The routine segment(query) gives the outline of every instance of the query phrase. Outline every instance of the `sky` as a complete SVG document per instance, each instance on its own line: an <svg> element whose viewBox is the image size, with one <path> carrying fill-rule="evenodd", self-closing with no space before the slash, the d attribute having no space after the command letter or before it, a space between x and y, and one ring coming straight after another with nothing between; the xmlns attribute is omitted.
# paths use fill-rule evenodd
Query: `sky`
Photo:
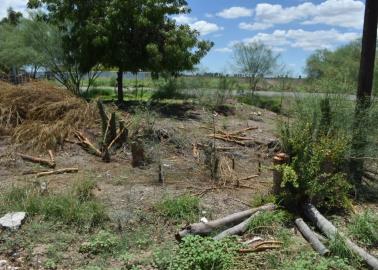
<svg viewBox="0 0 378 270"><path fill-rule="evenodd" d="M224 72L233 73L236 69L233 63L233 54L232 49L234 44L242 42L247 43L256 41L262 42L272 49L275 53L280 54L280 60L287 68L293 76L303 75L306 60L315 50L324 48L332 50L362 36L364 9L364 1L354 0L288 0L284 1L266 0L187 0L188 4L191 9L191 13L174 17L178 23L187 24L201 33L201 39L213 41L216 45L202 61L199 68L203 71L214 72ZM15 10L26 12L26 6L27 0L0 0L0 18L5 16L7 7L12 6Z"/></svg>

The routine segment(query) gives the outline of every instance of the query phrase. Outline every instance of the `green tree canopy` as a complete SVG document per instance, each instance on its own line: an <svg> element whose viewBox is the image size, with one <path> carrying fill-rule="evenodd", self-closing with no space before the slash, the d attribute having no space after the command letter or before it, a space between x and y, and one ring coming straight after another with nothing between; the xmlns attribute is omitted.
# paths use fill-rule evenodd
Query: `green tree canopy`
<svg viewBox="0 0 378 270"><path fill-rule="evenodd" d="M22 19L23 15L21 12L15 12L11 6L7 11L7 17L3 18L0 22L0 25L3 24L17 25L20 21Z"/></svg>

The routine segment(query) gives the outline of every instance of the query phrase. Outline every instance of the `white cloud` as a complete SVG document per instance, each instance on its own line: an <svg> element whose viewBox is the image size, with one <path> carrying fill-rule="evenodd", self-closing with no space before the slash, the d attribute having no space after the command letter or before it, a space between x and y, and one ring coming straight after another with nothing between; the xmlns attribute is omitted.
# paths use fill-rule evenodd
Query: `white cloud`
<svg viewBox="0 0 378 270"><path fill-rule="evenodd" d="M206 13L205 16L207 18L213 18L214 16L214 15L210 13Z"/></svg>
<svg viewBox="0 0 378 270"><path fill-rule="evenodd" d="M286 47L299 48L308 51L319 49L333 49L338 45L352 41L358 38L360 34L353 32L342 33L334 29L328 30L311 31L307 31L300 29L295 30L275 30L272 34L263 33L259 33L253 37L242 41L246 43L255 42L261 42L277 50L281 50Z"/></svg>
<svg viewBox="0 0 378 270"><path fill-rule="evenodd" d="M245 30L249 30L253 31L258 30L265 30L270 28L273 27L273 24L263 22L247 23L243 22L239 24L239 28Z"/></svg>
<svg viewBox="0 0 378 270"><path fill-rule="evenodd" d="M7 10L10 6L11 7L16 11L19 11L24 13L25 14L26 7L28 0L0 0L0 19L1 19L7 15Z"/></svg>
<svg viewBox="0 0 378 270"><path fill-rule="evenodd" d="M224 29L223 27L216 25L218 24L208 22L203 20L198 20L197 18L189 16L184 14L179 14L181 15L174 16L173 19L179 24L188 24L191 28L196 30L200 32L201 35L207 35Z"/></svg>
<svg viewBox="0 0 378 270"><path fill-rule="evenodd" d="M288 7L284 7L281 5L274 5L266 3L261 3L257 5L255 10L257 22L276 24L286 24L295 21L302 20L304 24L323 24L327 25L359 29L363 27L364 3L358 0L327 0L317 5L310 2L303 3L296 6Z"/></svg>
<svg viewBox="0 0 378 270"><path fill-rule="evenodd" d="M206 22L208 21L201 20L193 23L189 24L191 28L196 30L200 32L202 36L203 35L207 35L211 33L219 31L224 29L224 28L217 25L217 24Z"/></svg>
<svg viewBox="0 0 378 270"><path fill-rule="evenodd" d="M230 7L232 8L225 9L217 14L217 16L227 19L234 19L242 17L248 17L252 16L254 10L243 7Z"/></svg>
<svg viewBox="0 0 378 270"><path fill-rule="evenodd" d="M174 16L173 19L179 24L189 24L194 22L198 19L197 18L188 16L189 15L181 14L180 15Z"/></svg>
<svg viewBox="0 0 378 270"><path fill-rule="evenodd" d="M214 49L214 51L222 53L231 53L232 51L232 49L228 47L223 47L225 48L218 48Z"/></svg>

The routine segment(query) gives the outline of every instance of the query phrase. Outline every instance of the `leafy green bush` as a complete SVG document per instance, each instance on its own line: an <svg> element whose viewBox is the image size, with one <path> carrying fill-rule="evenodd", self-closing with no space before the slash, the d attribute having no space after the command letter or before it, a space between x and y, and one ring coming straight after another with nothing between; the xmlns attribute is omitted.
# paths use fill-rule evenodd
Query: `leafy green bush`
<svg viewBox="0 0 378 270"><path fill-rule="evenodd" d="M351 220L348 226L348 230L351 235L360 242L366 245L378 247L378 215L368 210L359 215L355 215Z"/></svg>
<svg viewBox="0 0 378 270"><path fill-rule="evenodd" d="M83 243L80 248L80 252L85 253L97 254L108 253L112 253L117 245L118 243L118 239L113 233L106 231L101 230L101 231L91 238L89 242Z"/></svg>
<svg viewBox="0 0 378 270"><path fill-rule="evenodd" d="M68 225L74 225L82 229L89 229L103 224L107 219L104 206L99 202L91 198L84 199L84 198L77 195L77 191L74 189L62 194L54 194L42 195L35 188L25 187L12 187L9 191L2 194L0 204L0 212L15 211L25 211L30 216L40 215L45 220L61 223Z"/></svg>
<svg viewBox="0 0 378 270"><path fill-rule="evenodd" d="M309 201L317 206L325 209L346 208L350 206L349 197L349 193L351 186L347 178L348 159L351 137L340 125L342 125L342 118L346 115L342 107L338 107L336 103L326 98L305 105L301 104L295 108L295 120L291 123L285 123L281 128L281 139L284 150L290 157L290 163L276 168L281 171L283 178L281 185L282 190L280 197L285 204L291 207L295 207L305 201Z"/></svg>
<svg viewBox="0 0 378 270"><path fill-rule="evenodd" d="M173 220L173 221L180 222L186 221L191 222L197 218L199 214L199 198L193 196L187 195L183 195L176 198L166 198L156 205L157 210L160 214Z"/></svg>
<svg viewBox="0 0 378 270"><path fill-rule="evenodd" d="M173 99L179 99L183 98L183 95L180 91L180 86L177 80L173 78L174 79L170 79L165 83L158 86L158 90L154 93L153 94L151 98L153 100Z"/></svg>
<svg viewBox="0 0 378 270"><path fill-rule="evenodd" d="M228 270L233 266L239 245L234 239L227 239L220 241L213 240L212 238L205 238L198 236L189 236L184 238L180 244L180 248L167 269L176 270Z"/></svg>

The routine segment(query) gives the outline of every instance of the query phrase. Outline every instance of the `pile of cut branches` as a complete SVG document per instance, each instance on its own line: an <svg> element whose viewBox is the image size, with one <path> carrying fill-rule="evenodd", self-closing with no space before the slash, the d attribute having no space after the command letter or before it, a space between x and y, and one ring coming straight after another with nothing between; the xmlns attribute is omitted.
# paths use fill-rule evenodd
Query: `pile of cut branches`
<svg viewBox="0 0 378 270"><path fill-rule="evenodd" d="M251 138L246 136L245 132L257 129L257 127L249 127L244 129L233 132L227 132L220 130L216 131L212 134L207 135L209 136L209 137L224 141L226 142L235 143L242 146L247 146L246 142L252 141L256 139L255 138Z"/></svg>

